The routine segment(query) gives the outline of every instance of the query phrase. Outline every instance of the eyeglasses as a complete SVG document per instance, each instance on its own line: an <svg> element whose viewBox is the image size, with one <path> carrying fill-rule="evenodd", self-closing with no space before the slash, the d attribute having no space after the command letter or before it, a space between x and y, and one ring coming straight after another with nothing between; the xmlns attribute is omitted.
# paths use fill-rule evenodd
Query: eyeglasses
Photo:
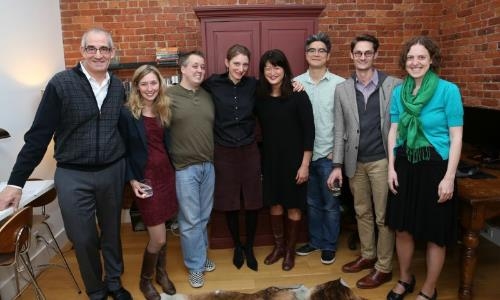
<svg viewBox="0 0 500 300"><path fill-rule="evenodd" d="M354 53L353 51L353 56L356 58L361 58L364 54L365 58L370 58L374 56L374 52L372 51L367 51L363 52L359 51L355 51Z"/></svg>
<svg viewBox="0 0 500 300"><path fill-rule="evenodd" d="M328 53L327 49L323 48L317 48L319 49L313 48L309 48L305 51L309 54L315 54L324 55Z"/></svg>
<svg viewBox="0 0 500 300"><path fill-rule="evenodd" d="M112 48L107 47L103 46L104 47L97 48L93 46L87 46L83 49L85 49L85 53L86 52L89 54L96 54L98 50L101 53L99 54L105 55L109 54L111 52Z"/></svg>

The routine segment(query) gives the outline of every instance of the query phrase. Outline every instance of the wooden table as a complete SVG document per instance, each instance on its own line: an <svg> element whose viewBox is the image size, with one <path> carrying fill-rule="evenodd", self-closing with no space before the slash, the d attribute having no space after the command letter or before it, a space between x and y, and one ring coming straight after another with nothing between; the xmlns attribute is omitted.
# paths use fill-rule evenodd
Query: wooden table
<svg viewBox="0 0 500 300"><path fill-rule="evenodd" d="M500 215L500 170L489 169L482 167L482 171L497 177L495 178L476 179L466 178L462 178L458 179L458 197L460 201L460 221L463 228L460 275L459 299L473 299L473 280L476 266L477 256L477 248L479 244L479 238L480 230L484 228L487 220Z"/></svg>
<svg viewBox="0 0 500 300"><path fill-rule="evenodd" d="M54 187L54 180L38 180L36 181L27 181L23 189L22 197L20 201L19 208L21 208L25 206ZM14 213L14 208L8 208L0 211L0 222ZM0 182L0 191L3 190L6 185L6 182Z"/></svg>

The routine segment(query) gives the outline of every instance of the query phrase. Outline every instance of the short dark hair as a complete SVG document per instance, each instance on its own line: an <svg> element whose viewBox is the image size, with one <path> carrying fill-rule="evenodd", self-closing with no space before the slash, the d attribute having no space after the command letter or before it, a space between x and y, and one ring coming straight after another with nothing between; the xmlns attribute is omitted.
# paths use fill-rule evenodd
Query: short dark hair
<svg viewBox="0 0 500 300"><path fill-rule="evenodd" d="M357 43L362 41L366 41L372 43L374 52L377 52L379 47L379 41L375 36L368 34L362 34L357 36L351 41L350 48L352 53Z"/></svg>
<svg viewBox="0 0 500 300"><path fill-rule="evenodd" d="M317 32L319 33L311 35L306 39L305 46L305 52L308 49L310 44L314 42L319 41L325 44L326 48L328 53L330 53L332 46L329 36L325 33L321 32Z"/></svg>
<svg viewBox="0 0 500 300"><path fill-rule="evenodd" d="M409 52L411 47L417 44L419 44L426 48L429 53L430 57L432 61L430 68L432 71L437 72L441 65L441 61L442 57L441 56L440 49L436 43L428 36L418 36L411 39L405 43L401 52L399 61L399 65L402 70L406 70L406 64L408 52Z"/></svg>
<svg viewBox="0 0 500 300"><path fill-rule="evenodd" d="M284 75L280 89L281 89L281 96L288 96L292 94L293 88L291 82L293 76L290 65L285 54L281 50L277 49L273 49L265 52L261 57L259 65L259 87L257 90L259 96L269 96L271 93L271 86L265 77L264 72L265 67L268 62L272 65L282 67L284 70Z"/></svg>
<svg viewBox="0 0 500 300"><path fill-rule="evenodd" d="M235 44L232 46L227 50L226 59L229 61L233 58L239 54L241 54L245 56L250 60L250 50L245 46L239 44Z"/></svg>
<svg viewBox="0 0 500 300"><path fill-rule="evenodd" d="M188 52L180 53L178 61L179 66L183 66L185 67L190 56L195 55L205 59L204 53L198 50L194 50Z"/></svg>

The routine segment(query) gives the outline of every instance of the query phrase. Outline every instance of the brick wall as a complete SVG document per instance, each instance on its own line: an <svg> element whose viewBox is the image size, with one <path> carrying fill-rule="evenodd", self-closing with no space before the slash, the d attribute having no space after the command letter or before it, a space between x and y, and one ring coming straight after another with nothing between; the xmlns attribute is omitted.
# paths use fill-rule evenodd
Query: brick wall
<svg viewBox="0 0 500 300"><path fill-rule="evenodd" d="M500 109L500 1L466 1L457 0L448 2L448 6L444 8L443 14L441 18L440 41L446 58L442 73L460 86L464 99L465 104L469 106L482 106Z"/></svg>
<svg viewBox="0 0 500 300"><path fill-rule="evenodd" d="M428 0L369 0L307 0L303 1L281 0L185 0L90 1L60 0L66 66L72 66L80 59L79 46L81 36L86 29L93 26L101 26L112 32L122 63L130 62L153 61L156 47L178 47L182 50L201 48L200 24L192 7L214 5L255 5L324 4L326 7L319 19L319 30L328 32L334 44L330 68L333 72L345 77L354 72L348 55L350 41L356 34L368 32L376 35L382 41L377 65L391 74L400 76L405 73L396 66L401 45L410 37L423 34L433 37L441 46L444 59L444 64L441 73L443 77L457 83L462 90L465 104L471 106L484 106L500 110L500 41L498 0L480 1L452 0L448 1ZM166 76L176 72L175 68L162 68ZM119 75L125 77L130 76L132 70L120 70Z"/></svg>

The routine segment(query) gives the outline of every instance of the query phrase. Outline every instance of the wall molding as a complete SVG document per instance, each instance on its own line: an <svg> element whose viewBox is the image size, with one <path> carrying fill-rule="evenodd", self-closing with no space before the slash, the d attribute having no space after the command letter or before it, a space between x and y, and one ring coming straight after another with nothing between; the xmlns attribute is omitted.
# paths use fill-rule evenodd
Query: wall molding
<svg viewBox="0 0 500 300"><path fill-rule="evenodd" d="M238 18L245 18L249 19L267 17L301 17L314 18L319 17L326 6L324 5L250 5L246 6L205 6L195 7L194 12L199 19Z"/></svg>

